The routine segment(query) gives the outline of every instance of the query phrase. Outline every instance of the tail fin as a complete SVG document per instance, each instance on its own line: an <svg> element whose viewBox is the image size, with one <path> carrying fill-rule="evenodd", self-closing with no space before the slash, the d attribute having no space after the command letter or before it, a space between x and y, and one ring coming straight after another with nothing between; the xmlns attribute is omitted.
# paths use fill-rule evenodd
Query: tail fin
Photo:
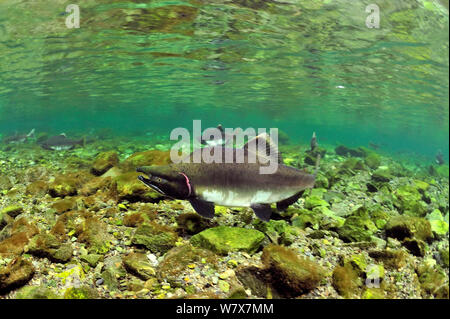
<svg viewBox="0 0 450 319"><path fill-rule="evenodd" d="M318 153L315 166L315 171L313 175L316 176L317 176L318 171L320 163L321 157L320 153L319 155Z"/></svg>
<svg viewBox="0 0 450 319"><path fill-rule="evenodd" d="M85 147L86 141L86 137L82 137L84 138L80 139L79 144L83 147Z"/></svg>
<svg viewBox="0 0 450 319"><path fill-rule="evenodd" d="M27 137L34 137L35 133L35 129L33 128L27 135Z"/></svg>

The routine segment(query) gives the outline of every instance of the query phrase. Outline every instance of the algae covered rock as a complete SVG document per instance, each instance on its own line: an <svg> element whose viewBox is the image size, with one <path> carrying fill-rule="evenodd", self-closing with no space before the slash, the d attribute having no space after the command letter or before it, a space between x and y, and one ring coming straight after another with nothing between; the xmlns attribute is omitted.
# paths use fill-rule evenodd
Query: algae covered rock
<svg viewBox="0 0 450 319"><path fill-rule="evenodd" d="M127 200L131 202L141 201L148 202L154 202L159 200L165 196L160 194L148 187L138 180L139 173L135 172L129 172L120 175L114 178L116 185L117 194L120 200Z"/></svg>
<svg viewBox="0 0 450 319"><path fill-rule="evenodd" d="M310 196L305 199L305 204L304 204L306 209L312 209L319 206L323 206L328 207L330 206L329 203L317 196L313 196Z"/></svg>
<svg viewBox="0 0 450 319"><path fill-rule="evenodd" d="M385 227L387 236L402 240L406 238L415 238L424 241L430 241L433 237L429 221L423 218L407 216L396 216L389 219L389 220Z"/></svg>
<svg viewBox="0 0 450 319"><path fill-rule="evenodd" d="M117 152L113 151L108 151L110 152L103 152L98 155L94 161L94 162L91 168L91 172L95 175L101 175L108 171L111 168L119 163L119 158Z"/></svg>
<svg viewBox="0 0 450 319"><path fill-rule="evenodd" d="M151 150L148 151L140 152L133 154L129 157L120 165L124 170L133 171L139 166L162 165L171 164L170 153L169 151Z"/></svg>
<svg viewBox="0 0 450 319"><path fill-rule="evenodd" d="M390 169L387 167L379 167L379 168L375 170L372 174L372 179L376 182L386 183L393 179L393 176Z"/></svg>
<svg viewBox="0 0 450 319"><path fill-rule="evenodd" d="M423 297L432 296L439 299L449 299L449 288L448 277L445 273L440 267L436 265L435 266L427 265L424 261L417 269L417 273L418 275Z"/></svg>
<svg viewBox="0 0 450 319"><path fill-rule="evenodd" d="M61 175L61 176L56 177L54 181L53 182L49 184L48 190L49 194L53 197L58 197L73 196L77 194L77 190L80 185L79 181L75 178L74 177Z"/></svg>
<svg viewBox="0 0 450 319"><path fill-rule="evenodd" d="M295 239L298 235L298 231L293 227L288 224L285 220L271 220L268 222L263 222L258 220L254 223L254 227L258 230L262 232L269 237L272 242L285 245L289 245L293 243Z"/></svg>
<svg viewBox="0 0 450 319"><path fill-rule="evenodd" d="M264 248L261 259L266 269L271 275L272 283L277 290L284 295L294 297L313 289L316 288L324 277L324 269L317 263L306 258L298 256L292 249L277 245L270 245Z"/></svg>
<svg viewBox="0 0 450 319"><path fill-rule="evenodd" d="M337 155L344 156L360 157L364 157L367 156L368 152L369 151L361 147L355 148L350 148L346 146L342 145L340 145L335 148L335 152Z"/></svg>
<svg viewBox="0 0 450 319"><path fill-rule="evenodd" d="M15 298L18 299L57 299L60 297L50 289L45 287L39 286L25 286L17 291Z"/></svg>
<svg viewBox="0 0 450 319"><path fill-rule="evenodd" d="M175 246L175 244L178 238L177 234L169 227L158 224L154 222L149 222L147 223L142 223L136 230L132 239L132 243L136 245L142 245L154 253L158 252L163 253L167 252L170 249Z"/></svg>
<svg viewBox="0 0 450 319"><path fill-rule="evenodd" d="M407 215L419 217L424 217L427 212L427 206L422 200L422 195L419 191L417 187L409 185L403 185L394 191L394 195L396 196L397 200L394 204L402 213Z"/></svg>
<svg viewBox="0 0 450 319"><path fill-rule="evenodd" d="M364 163L369 167L372 169L376 169L380 166L381 162L381 159L379 155L373 152L372 152L364 159Z"/></svg>
<svg viewBox="0 0 450 319"><path fill-rule="evenodd" d="M179 215L177 218L178 230L182 232L186 232L186 233L191 235L196 234L204 230L210 226L210 222L206 219L196 213L188 212L189 213L184 213Z"/></svg>
<svg viewBox="0 0 450 319"><path fill-rule="evenodd" d="M429 220L433 233L434 233L439 236L443 236L447 234L449 230L449 226L447 222L442 215L442 214L439 209L436 209L426 216L426 219Z"/></svg>
<svg viewBox="0 0 450 319"><path fill-rule="evenodd" d="M30 241L27 247L27 252L34 255L41 257L45 257L55 262L59 262L64 263L70 260L72 256L73 250L71 243L62 244L56 237L51 234L41 233L41 234L34 236Z"/></svg>
<svg viewBox="0 0 450 319"><path fill-rule="evenodd" d="M156 273L155 270L150 263L148 258L145 254L139 253L131 253L121 259L126 270L133 274L134 274L144 280L147 280L155 276Z"/></svg>
<svg viewBox="0 0 450 319"><path fill-rule="evenodd" d="M336 291L345 298L354 298L358 296L360 292L362 285L362 280L359 276L357 271L349 264L346 264L342 266L337 266L334 270L332 276L332 284Z"/></svg>
<svg viewBox="0 0 450 319"><path fill-rule="evenodd" d="M383 263L387 267L396 269L400 269L406 265L407 261L407 254L404 250L400 249L384 249L380 250L375 250L369 251L369 256L374 259Z"/></svg>
<svg viewBox="0 0 450 319"><path fill-rule="evenodd" d="M87 243L89 253L101 254L105 254L110 250L112 237L108 231L108 225L102 221L94 217L91 217L86 219L76 227L79 234L78 241Z"/></svg>
<svg viewBox="0 0 450 319"><path fill-rule="evenodd" d="M183 278L179 278L183 273L188 271L190 265L205 264L213 267L217 261L217 256L209 250L193 246L189 244L185 244L171 249L165 254L163 260L159 263L156 271L157 273L157 277L161 280L166 280L173 285L178 285Z"/></svg>
<svg viewBox="0 0 450 319"><path fill-rule="evenodd" d="M347 242L354 242L371 241L371 236L378 230L376 226L371 219L367 210L365 207L361 207L356 210L348 217L346 219L343 226L338 229L338 233L341 239Z"/></svg>
<svg viewBox="0 0 450 319"><path fill-rule="evenodd" d="M6 267L0 268L0 293L5 293L11 290L24 285L33 277L35 270L31 262L21 257L18 257L10 262Z"/></svg>
<svg viewBox="0 0 450 319"><path fill-rule="evenodd" d="M257 230L235 227L219 226L205 230L191 237L190 241L192 245L208 249L219 254L227 255L229 252L240 251L249 253L253 253L257 251L265 237L264 234Z"/></svg>
<svg viewBox="0 0 450 319"><path fill-rule="evenodd" d="M11 205L1 209L0 213L0 217L1 216L5 214L13 218L14 218L20 214L22 214L24 211L23 207L19 205Z"/></svg>
<svg viewBox="0 0 450 319"><path fill-rule="evenodd" d="M88 286L83 286L79 287L71 287L66 289L64 293L64 299L95 299L99 298L99 296L96 290Z"/></svg>

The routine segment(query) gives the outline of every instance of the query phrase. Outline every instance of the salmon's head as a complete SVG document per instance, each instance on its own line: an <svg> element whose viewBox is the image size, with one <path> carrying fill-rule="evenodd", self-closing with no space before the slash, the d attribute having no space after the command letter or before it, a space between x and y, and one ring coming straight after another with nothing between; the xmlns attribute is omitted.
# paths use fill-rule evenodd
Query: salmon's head
<svg viewBox="0 0 450 319"><path fill-rule="evenodd" d="M148 178L141 175L137 177L143 183L154 190L163 195L177 199L186 199L190 197L193 191L188 176L178 170L170 165L158 165L154 166L148 166L138 167L135 171L146 174Z"/></svg>

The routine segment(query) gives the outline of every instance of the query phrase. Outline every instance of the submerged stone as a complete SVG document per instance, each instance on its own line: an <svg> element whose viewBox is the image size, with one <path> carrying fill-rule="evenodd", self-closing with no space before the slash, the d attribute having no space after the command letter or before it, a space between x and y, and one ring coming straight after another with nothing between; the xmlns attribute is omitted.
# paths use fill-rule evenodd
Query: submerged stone
<svg viewBox="0 0 450 319"><path fill-rule="evenodd" d="M117 152L113 151L108 151L110 152L103 152L98 155L97 156L91 168L91 172L95 175L101 175L105 173L111 168L115 166L119 163L119 158Z"/></svg>
<svg viewBox="0 0 450 319"><path fill-rule="evenodd" d="M124 170L129 171L135 171L136 168L140 166L162 165L171 164L170 153L169 151L151 150L148 151L140 152L133 154L129 157L120 165Z"/></svg>
<svg viewBox="0 0 450 319"><path fill-rule="evenodd" d="M166 253L163 259L159 264L156 270L157 276L160 280L166 280L173 285L179 285L182 278L178 278L185 272L189 270L189 265L205 264L213 267L217 261L217 256L209 250L204 249L187 244L172 248Z"/></svg>
<svg viewBox="0 0 450 319"><path fill-rule="evenodd" d="M22 214L24 211L23 207L18 205L10 205L10 206L3 208L0 212L0 216L6 214L11 217L14 218L20 214Z"/></svg>
<svg viewBox="0 0 450 319"><path fill-rule="evenodd" d="M18 290L15 296L16 299L56 299L61 298L51 290L48 288L40 286L26 286Z"/></svg>
<svg viewBox="0 0 450 319"><path fill-rule="evenodd" d="M136 245L142 245L149 249L151 252L156 253L158 252L163 253L167 252L170 249L175 246L175 244L178 238L177 234L170 228L166 226L160 225L154 222L149 222L147 223L142 223L136 230L134 235L132 239L132 243Z"/></svg>
<svg viewBox="0 0 450 319"><path fill-rule="evenodd" d="M264 248L261 259L266 269L271 275L272 283L280 293L284 294L291 297L298 296L301 294L316 288L324 277L324 269L317 263L306 258L298 256L292 249L277 245L270 245Z"/></svg>
<svg viewBox="0 0 450 319"><path fill-rule="evenodd" d="M147 280L155 276L155 270L150 263L148 258L145 254L139 253L131 253L126 256L122 258L123 264L126 270L144 280Z"/></svg>
<svg viewBox="0 0 450 319"><path fill-rule="evenodd" d="M51 234L42 233L38 235L33 237L27 247L27 252L34 255L41 257L45 257L51 260L51 261L64 263L69 261L71 259L73 251L72 245L69 243L64 244L59 241L56 237Z"/></svg>
<svg viewBox="0 0 450 319"><path fill-rule="evenodd" d="M347 242L357 242L370 241L373 234L378 230L376 226L371 219L365 207L361 207L356 210L348 217L346 219L342 227L340 227L337 231L341 239Z"/></svg>
<svg viewBox="0 0 450 319"><path fill-rule="evenodd" d="M17 288L24 285L33 277L35 270L31 262L21 257L18 257L10 262L6 267L0 268L0 293L6 293L13 289Z"/></svg>
<svg viewBox="0 0 450 319"><path fill-rule="evenodd" d="M415 238L424 241L430 241L434 238L431 230L431 226L428 220L422 218L406 216L396 216L389 219L389 220L385 227L387 236L402 240L406 238Z"/></svg>
<svg viewBox="0 0 450 319"><path fill-rule="evenodd" d="M235 227L219 226L205 230L191 237L190 241L193 245L209 249L219 254L227 255L229 252L240 251L252 253L257 251L265 237L264 234L257 230Z"/></svg>
<svg viewBox="0 0 450 319"><path fill-rule="evenodd" d="M153 202L158 201L165 197L148 187L138 180L139 173L135 172L129 172L120 175L114 178L114 182L116 183L116 187L117 193L119 200L127 200L133 202L141 201L148 202Z"/></svg>

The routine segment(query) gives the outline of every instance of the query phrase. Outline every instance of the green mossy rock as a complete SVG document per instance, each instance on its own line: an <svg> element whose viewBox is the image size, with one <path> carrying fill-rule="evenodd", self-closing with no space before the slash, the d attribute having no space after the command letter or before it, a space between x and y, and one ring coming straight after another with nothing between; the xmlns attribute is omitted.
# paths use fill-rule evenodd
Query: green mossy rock
<svg viewBox="0 0 450 319"><path fill-rule="evenodd" d="M51 290L48 288L43 287L39 286L25 286L17 291L15 298L18 299L59 299L60 297Z"/></svg>
<svg viewBox="0 0 450 319"><path fill-rule="evenodd" d="M332 276L332 284L338 293L345 298L355 298L359 296L361 289L362 284L362 280L359 276L357 271L349 264L345 264L344 266L337 266L334 270Z"/></svg>
<svg viewBox="0 0 450 319"><path fill-rule="evenodd" d="M433 233L439 236L443 236L447 234L449 230L449 226L447 222L445 221L443 216L439 209L436 209L426 216L426 219L429 220Z"/></svg>
<svg viewBox="0 0 450 319"><path fill-rule="evenodd" d="M129 157L120 165L124 170L129 171L135 171L136 168L141 166L162 165L171 164L170 153L169 151L151 150L148 151L140 152L133 154Z"/></svg>
<svg viewBox="0 0 450 319"><path fill-rule="evenodd" d="M77 189L83 184L83 180L75 174L69 174L57 176L53 182L49 184L48 189L48 193L53 197L60 197L73 196L77 194Z"/></svg>
<svg viewBox="0 0 450 319"><path fill-rule="evenodd" d="M418 267L417 271L422 292L423 297L428 298L426 297L432 296L439 299L449 299L449 292L448 277L445 273L439 266L435 265L434 267L424 264L423 264Z"/></svg>
<svg viewBox="0 0 450 319"><path fill-rule="evenodd" d="M91 172L95 175L101 175L108 171L111 168L119 163L119 158L117 152L113 151L109 151L107 152L103 152L98 155L97 156L91 168Z"/></svg>
<svg viewBox="0 0 450 319"><path fill-rule="evenodd" d="M350 148L343 145L339 145L339 146L335 148L335 153L338 155L343 156L362 157L366 157L370 151L362 147L354 148Z"/></svg>
<svg viewBox="0 0 450 319"><path fill-rule="evenodd" d="M317 287L325 276L325 271L320 265L315 262L296 254L294 250L278 245L270 245L264 248L261 258L266 270L271 274L272 283L276 289L284 295L294 297L311 290Z"/></svg>
<svg viewBox="0 0 450 319"><path fill-rule="evenodd" d="M177 218L178 229L182 232L186 232L186 233L191 235L196 234L204 230L209 227L208 226L209 224L207 220L198 214L196 213L187 212L189 213L184 213L179 215Z"/></svg>
<svg viewBox="0 0 450 319"><path fill-rule="evenodd" d="M367 288L363 293L361 297L363 299L384 299L386 298L385 293L381 288Z"/></svg>
<svg viewBox="0 0 450 319"><path fill-rule="evenodd" d="M429 221L423 218L406 216L395 216L390 219L386 225L385 228L387 236L403 241L406 238L413 238L427 242L433 240L433 235Z"/></svg>
<svg viewBox="0 0 450 319"><path fill-rule="evenodd" d="M33 237L30 241L27 247L27 252L33 255L41 257L45 257L54 262L65 263L69 261L72 257L73 252L73 248L70 243L62 244L55 236L51 234L42 233Z"/></svg>
<svg viewBox="0 0 450 319"><path fill-rule="evenodd" d="M144 280L147 280L155 276L156 273L155 270L150 263L146 255L141 253L131 253L121 259L126 270L140 278Z"/></svg>
<svg viewBox="0 0 450 319"><path fill-rule="evenodd" d="M312 209L319 206L323 206L328 207L330 206L329 203L317 196L310 196L306 198L304 205L306 209Z"/></svg>
<svg viewBox="0 0 450 319"><path fill-rule="evenodd" d="M424 241L413 238L405 238L402 243L404 247L405 247L409 250L411 254L416 255L414 256L424 257L428 249L427 245Z"/></svg>
<svg viewBox="0 0 450 319"><path fill-rule="evenodd" d="M376 182L386 183L393 179L393 176L390 169L387 167L380 167L374 171L371 178Z"/></svg>
<svg viewBox="0 0 450 319"><path fill-rule="evenodd" d="M89 254L85 255L81 255L80 258L83 261L87 262L91 267L95 267L98 263L99 261L103 259L103 255L99 254Z"/></svg>
<svg viewBox="0 0 450 319"><path fill-rule="evenodd" d="M365 170L364 162L362 160L352 157L347 159L341 164L341 168L349 170Z"/></svg>
<svg viewBox="0 0 450 319"><path fill-rule="evenodd" d="M76 198L70 197L66 197L66 198L59 200L53 203L51 206L56 212L57 214L61 214L65 212L69 211L75 208L76 206Z"/></svg>
<svg viewBox="0 0 450 319"><path fill-rule="evenodd" d="M296 227L298 227L304 229L308 227L315 229L318 229L319 227L320 216L319 216L311 211L306 209L302 209L298 211L298 216L294 217L292 220L292 225Z"/></svg>
<svg viewBox="0 0 450 319"><path fill-rule="evenodd" d="M77 234L79 232L78 241L87 243L89 253L98 254L106 254L110 250L111 246L112 235L108 231L108 225L99 219L94 217L90 217L85 219L82 223L78 225L77 230Z"/></svg>
<svg viewBox="0 0 450 319"><path fill-rule="evenodd" d="M21 257L18 257L10 262L6 267L1 266L0 271L0 294L4 294L14 289L24 285L33 277L35 270L31 262Z"/></svg>
<svg viewBox="0 0 450 319"><path fill-rule="evenodd" d="M71 287L65 290L64 295L64 299L96 299L100 298L96 290L88 286L83 286L78 288L74 287Z"/></svg>
<svg viewBox="0 0 450 319"><path fill-rule="evenodd" d="M393 192L397 199L394 204L403 214L411 216L420 217L424 217L427 212L427 205L421 200L423 195L419 192L418 188L410 185L403 185Z"/></svg>
<svg viewBox="0 0 450 319"><path fill-rule="evenodd" d="M330 185L328 178L324 175L319 173L316 177L315 186L319 188L323 188L327 189L331 186Z"/></svg>
<svg viewBox="0 0 450 319"><path fill-rule="evenodd" d="M160 194L148 187L138 180L139 173L135 172L130 172L119 175L113 179L116 184L117 193L119 200L127 200L131 202L141 201L148 202L153 202L158 201L164 197Z"/></svg>
<svg viewBox="0 0 450 319"><path fill-rule="evenodd" d="M376 226L370 218L368 212L366 208L362 206L353 212L350 216L346 218L344 225L338 229L338 233L341 239L347 242L355 242L370 241L373 234L378 230Z"/></svg>
<svg viewBox="0 0 450 319"><path fill-rule="evenodd" d="M396 269L400 269L405 266L407 261L406 259L408 254L404 250L400 249L384 249L382 250L375 250L369 251L369 256L374 259L382 262L387 267Z"/></svg>
<svg viewBox="0 0 450 319"><path fill-rule="evenodd" d="M298 231L293 227L288 224L285 220L271 220L268 222L264 222L258 219L253 224L255 228L263 233L270 238L271 242L285 245L289 245L293 243L295 239L298 235Z"/></svg>
<svg viewBox="0 0 450 319"><path fill-rule="evenodd" d="M191 237L190 241L192 245L209 249L216 253L225 255L230 252L241 251L249 253L253 253L257 251L265 237L263 233L258 230L235 227L219 226L205 230Z"/></svg>
<svg viewBox="0 0 450 319"><path fill-rule="evenodd" d="M376 169L380 166L381 162L381 157L377 154L373 152L372 151L364 160L364 162L368 167L372 169Z"/></svg>
<svg viewBox="0 0 450 319"><path fill-rule="evenodd" d="M171 285L176 286L182 285L182 278L179 278L183 273L188 271L188 265L193 265L206 264L213 268L217 261L217 256L209 250L204 249L187 244L172 248L166 253L162 261L158 265L156 270L157 278L160 280L167 280Z"/></svg>
<svg viewBox="0 0 450 319"><path fill-rule="evenodd" d="M449 250L448 248L446 249L442 249L439 251L440 257L442 261L443 266L447 268L449 267Z"/></svg>
<svg viewBox="0 0 450 319"><path fill-rule="evenodd" d="M160 225L154 222L149 222L147 223L142 223L136 230L134 235L132 239L132 243L136 245L142 245L154 253L165 253L174 246L178 238L177 234L170 228L166 226Z"/></svg>
<svg viewBox="0 0 450 319"><path fill-rule="evenodd" d="M10 205L10 206L3 208L0 212L0 217L2 217L2 215L7 215L13 218L14 218L20 214L22 214L24 211L23 207L18 205Z"/></svg>

